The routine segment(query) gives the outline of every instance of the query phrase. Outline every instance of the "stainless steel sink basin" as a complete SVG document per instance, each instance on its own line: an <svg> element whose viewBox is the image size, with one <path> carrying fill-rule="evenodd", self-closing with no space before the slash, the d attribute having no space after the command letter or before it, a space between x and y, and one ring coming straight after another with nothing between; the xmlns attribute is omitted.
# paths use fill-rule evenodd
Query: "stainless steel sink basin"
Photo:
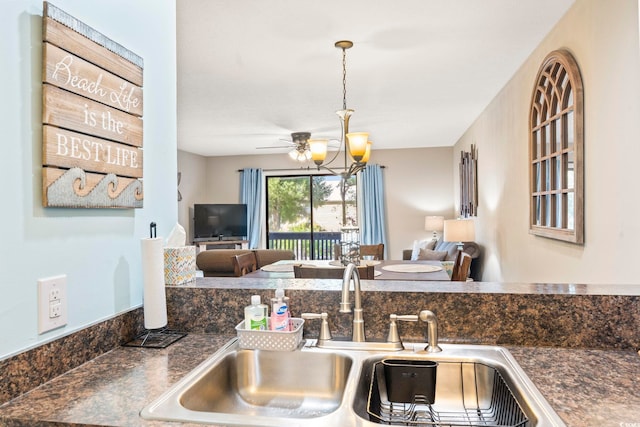
<svg viewBox="0 0 640 427"><path fill-rule="evenodd" d="M424 344L417 344L402 351L331 350L313 347L314 340L310 340L301 350L290 352L278 352L241 350L234 339L141 412L142 418L224 425L267 426L373 426L377 422L387 423L387 413L380 414L377 406L371 406L373 380L377 365L384 359L395 359L436 362L438 366L435 390L435 401L427 411L435 410L437 416L453 411L457 414L461 408L470 410L463 424L452 422L437 424L432 416L400 425L432 426L436 425L493 425L487 422L474 424L473 417L483 417L481 410L491 406L495 389L501 392L500 399L508 398L510 407L498 407L513 424L499 424L532 427L565 426L506 349L494 346L454 345L442 345L443 351L435 354L422 351ZM373 399L386 399L384 388L382 393ZM425 407L418 402L419 411Z"/></svg>
<svg viewBox="0 0 640 427"><path fill-rule="evenodd" d="M353 411L363 420L393 425L428 426L506 426L522 427L565 426L562 421L534 386L507 350L497 346L453 345L442 345L443 351L439 353L410 352L406 351L370 356L361 361L361 368L353 401ZM392 402L389 398L393 392L390 387L411 387L416 372L425 369L434 369L430 365L414 367L409 363L428 360L437 366L434 376L415 377L422 381L421 389L431 384L435 392L435 400L419 395L414 399ZM393 376L395 371L383 371L382 360L387 361L403 361L403 368L392 383L387 381L386 372ZM424 385L425 379L434 383ZM423 348L422 343L417 349Z"/></svg>
<svg viewBox="0 0 640 427"><path fill-rule="evenodd" d="M323 352L282 351L284 352L239 349L235 340L204 362L153 404L143 410L141 414L143 418L193 422L241 425L278 425L278 419L298 419L302 424L305 419L322 417L337 410L343 401L345 388L353 363L353 359L344 354Z"/></svg>
<svg viewBox="0 0 640 427"><path fill-rule="evenodd" d="M240 350L228 354L194 381L180 397L180 403L184 408L195 411L253 415L280 416L292 413L301 418L317 417L335 411L341 402L346 381L352 363L350 359L342 355L325 353L279 352Z"/></svg>

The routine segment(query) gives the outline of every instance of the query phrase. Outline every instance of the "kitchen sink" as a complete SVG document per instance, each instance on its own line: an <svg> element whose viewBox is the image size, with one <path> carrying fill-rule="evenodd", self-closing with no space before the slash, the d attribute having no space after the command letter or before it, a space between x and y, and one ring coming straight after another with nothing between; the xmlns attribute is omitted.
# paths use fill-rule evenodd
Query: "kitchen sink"
<svg viewBox="0 0 640 427"><path fill-rule="evenodd" d="M353 408L360 417L377 423L395 425L416 425L522 427L535 425L535 415L525 405L521 405L502 375L500 370L485 363L469 361L431 361L431 366L421 366L410 363L423 360L406 357L402 359L392 358L373 358L363 364ZM396 366L389 363L397 362Z"/></svg>
<svg viewBox="0 0 640 427"><path fill-rule="evenodd" d="M344 400L344 391L353 363L352 358L345 354L325 352L248 350L239 348L234 340L195 369L158 400L143 410L141 414L143 418L191 422L239 425L275 425L279 419L298 419L302 423L307 419L322 417L337 410Z"/></svg>
<svg viewBox="0 0 640 427"><path fill-rule="evenodd" d="M442 344L440 353L425 353L423 344L406 344L403 351L321 349L314 346L316 340L310 340L299 350L288 352L241 349L235 338L222 348L141 412L142 418L210 424L254 426L371 426L379 424L422 426L477 426L560 427L565 425L534 386L508 351L497 346Z"/></svg>

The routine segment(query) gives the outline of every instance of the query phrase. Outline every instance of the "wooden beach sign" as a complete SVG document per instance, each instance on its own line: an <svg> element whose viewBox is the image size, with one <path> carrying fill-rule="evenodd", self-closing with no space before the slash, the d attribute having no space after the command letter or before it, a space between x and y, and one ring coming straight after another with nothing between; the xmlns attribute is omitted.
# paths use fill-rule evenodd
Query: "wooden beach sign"
<svg viewBox="0 0 640 427"><path fill-rule="evenodd" d="M42 157L43 207L107 208L139 208L143 206L143 59L50 3L45 1L43 15L43 153Z"/></svg>

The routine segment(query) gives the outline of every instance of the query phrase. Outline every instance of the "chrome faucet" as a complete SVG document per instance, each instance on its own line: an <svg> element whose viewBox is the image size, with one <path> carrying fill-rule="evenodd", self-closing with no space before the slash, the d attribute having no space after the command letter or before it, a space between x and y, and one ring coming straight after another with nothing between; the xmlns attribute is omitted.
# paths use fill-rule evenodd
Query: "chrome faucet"
<svg viewBox="0 0 640 427"><path fill-rule="evenodd" d="M343 278L342 295L340 306L340 313L351 313L351 305L349 295L351 281L353 280L354 284L354 305L353 314L352 341L355 342L365 342L365 334L363 312L361 301L361 289L359 273L354 263L350 263L346 266Z"/></svg>

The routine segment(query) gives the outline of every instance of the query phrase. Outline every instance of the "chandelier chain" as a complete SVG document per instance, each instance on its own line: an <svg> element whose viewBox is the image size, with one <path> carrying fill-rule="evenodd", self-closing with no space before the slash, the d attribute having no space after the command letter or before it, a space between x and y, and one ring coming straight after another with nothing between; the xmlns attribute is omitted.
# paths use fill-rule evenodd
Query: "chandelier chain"
<svg viewBox="0 0 640 427"><path fill-rule="evenodd" d="M343 71L343 78L342 82L343 86L343 110L347 110L346 97L346 49L342 48L343 57L342 61Z"/></svg>

